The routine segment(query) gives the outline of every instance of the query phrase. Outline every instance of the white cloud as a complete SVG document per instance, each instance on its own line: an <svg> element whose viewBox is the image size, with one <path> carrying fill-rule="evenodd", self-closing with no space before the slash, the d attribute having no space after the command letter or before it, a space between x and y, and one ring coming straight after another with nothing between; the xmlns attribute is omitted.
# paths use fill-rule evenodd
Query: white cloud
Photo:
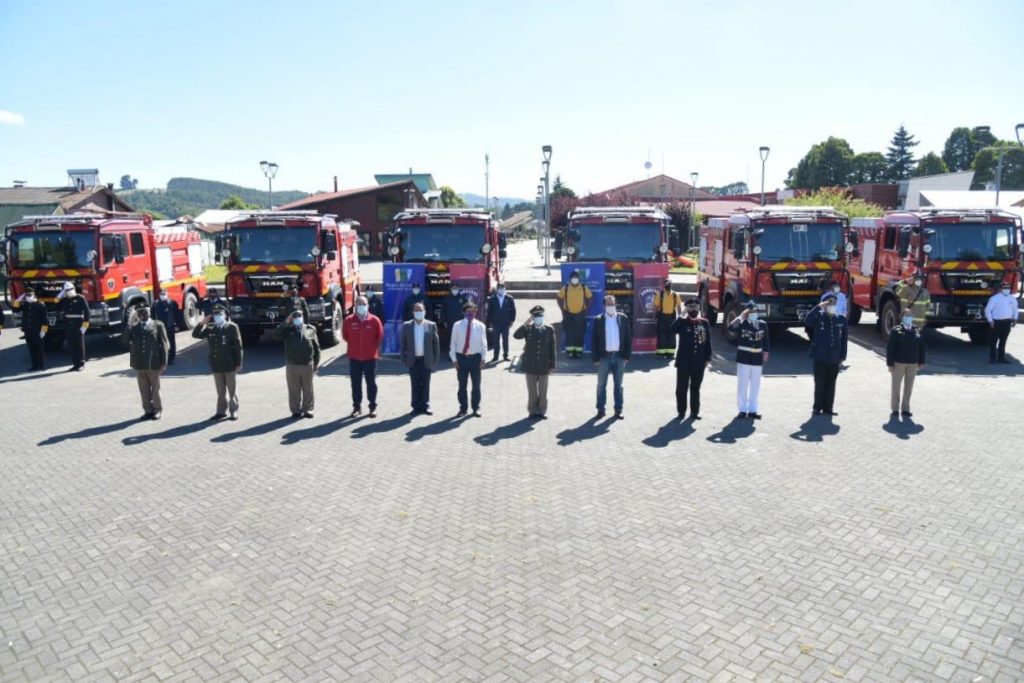
<svg viewBox="0 0 1024 683"><path fill-rule="evenodd" d="M19 125L24 125L25 120L23 115L13 112L2 110L0 110L0 124Z"/></svg>

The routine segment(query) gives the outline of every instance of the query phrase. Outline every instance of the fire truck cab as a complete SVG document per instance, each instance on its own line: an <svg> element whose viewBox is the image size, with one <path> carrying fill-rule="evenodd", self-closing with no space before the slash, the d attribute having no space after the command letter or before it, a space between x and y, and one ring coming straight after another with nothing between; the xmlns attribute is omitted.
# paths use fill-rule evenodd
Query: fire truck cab
<svg viewBox="0 0 1024 683"><path fill-rule="evenodd" d="M319 215L314 211L258 211L240 215L226 224L224 233L217 238L217 248L228 267L226 282L229 317L239 325L245 345L257 344L264 331L280 324L281 300L294 285L310 310L308 323L318 328L321 343L326 346L340 343L342 320L352 309L360 290L357 221L338 221L334 215Z"/></svg>
<svg viewBox="0 0 1024 683"><path fill-rule="evenodd" d="M84 213L61 216L28 216L7 228L6 239L9 270L8 295L14 307L14 325L20 325L20 314L16 300L29 287L34 289L39 300L47 306L50 327L45 340L48 349L57 350L64 342L57 297L64 283L70 281L89 303L89 332L119 333L126 321L128 308L142 302L152 302L155 292L165 291L181 308L185 328L193 328L199 321L198 299L206 295L206 283L203 271L201 237L197 231L177 226L154 228L149 215L110 215Z"/></svg>
<svg viewBox="0 0 1024 683"><path fill-rule="evenodd" d="M749 300L754 301L764 320L770 324L788 327L803 326L804 317L816 306L831 283L838 282L844 291L848 290L847 260L853 248L847 239L849 218L830 207L766 206L748 212L734 214L728 218L713 218L701 229L699 247L698 295L707 318L714 324L720 311L723 315L723 333L730 342L735 342L736 335L728 326Z"/></svg>
<svg viewBox="0 0 1024 683"><path fill-rule="evenodd" d="M1018 216L998 209L928 209L913 211L896 211L879 218L853 219L851 238L856 247L850 268L853 287L851 322L865 310L878 313L876 327L886 338L901 318L895 284L920 272L931 301L927 317L929 327L959 326L975 344L987 342L989 328L983 315L987 299L1006 282L1016 292L1020 283L1021 255L1020 239L1021 221Z"/></svg>

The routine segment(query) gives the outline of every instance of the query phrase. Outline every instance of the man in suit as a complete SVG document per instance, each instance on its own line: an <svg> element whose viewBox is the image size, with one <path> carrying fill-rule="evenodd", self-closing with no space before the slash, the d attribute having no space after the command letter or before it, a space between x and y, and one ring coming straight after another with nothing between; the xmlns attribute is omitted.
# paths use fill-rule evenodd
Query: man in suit
<svg viewBox="0 0 1024 683"><path fill-rule="evenodd" d="M450 351L451 332L454 325L463 318L463 305L467 300L466 294L462 293L458 284L453 282L449 293L443 298L440 313L440 328L441 342L446 354Z"/></svg>
<svg viewBox="0 0 1024 683"><path fill-rule="evenodd" d="M440 358L441 348L437 325L433 322L425 319L425 307L421 301L413 306L413 319L404 323L401 330L399 356L409 371L411 386L411 406L413 414L432 415L429 406L431 376Z"/></svg>
<svg viewBox="0 0 1024 683"><path fill-rule="evenodd" d="M494 294L489 297L487 312L487 324L490 329L493 346L492 362L498 362L499 346L503 351L503 360L509 361L509 331L516 318L516 310L514 298L506 292L505 283L499 283Z"/></svg>
<svg viewBox="0 0 1024 683"><path fill-rule="evenodd" d="M615 419L623 419L623 379L625 367L629 362L631 355L632 334L630 321L624 314L617 312L614 295L608 295L604 297L605 311L596 317L593 327L592 350L592 360L598 368L597 403L597 419L605 417L607 382L610 373L613 378L613 391Z"/></svg>
<svg viewBox="0 0 1024 683"><path fill-rule="evenodd" d="M215 287L208 288L207 297L202 300L199 305L200 310L204 316L212 316L214 307L219 305L222 306L227 307L228 303L219 296L218 291Z"/></svg>
<svg viewBox="0 0 1024 683"><path fill-rule="evenodd" d="M486 328L484 324L476 319L477 307L471 300L463 304L464 318L453 325L449 355L457 370L459 411L456 416L461 417L467 415L470 399L474 417L480 417L481 389L481 372L485 363L485 358L488 350ZM472 396L467 401L467 383L472 380Z"/></svg>
<svg viewBox="0 0 1024 683"><path fill-rule="evenodd" d="M168 361L168 365L173 365L176 354L176 346L175 333L179 329L178 320L180 316L180 310L177 303L171 299L166 291L161 291L158 297L152 308L152 317L156 320L162 322L168 337L169 344Z"/></svg>

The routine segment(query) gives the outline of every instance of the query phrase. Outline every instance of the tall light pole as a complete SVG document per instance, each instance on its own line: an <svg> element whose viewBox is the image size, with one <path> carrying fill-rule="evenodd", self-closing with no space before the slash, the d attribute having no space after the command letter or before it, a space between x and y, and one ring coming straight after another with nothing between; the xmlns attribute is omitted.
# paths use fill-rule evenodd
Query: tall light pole
<svg viewBox="0 0 1024 683"><path fill-rule="evenodd" d="M551 245L550 191L549 175L550 169L550 161L552 154L552 149L551 145L544 145L542 148L543 160L542 164L544 171L544 194L545 206L544 210L545 226L545 264L548 275L551 271L550 257Z"/></svg>
<svg viewBox="0 0 1024 683"><path fill-rule="evenodd" d="M1024 141L1022 141L1022 131L1024 131L1024 123L1020 123L1015 126L1015 133L1017 138L1018 144L1024 144Z"/></svg>
<svg viewBox="0 0 1024 683"><path fill-rule="evenodd" d="M699 173L697 172L691 172L690 176L691 180L690 201L690 241L688 246L691 247L695 244L697 235L695 221L695 202L694 197L695 187L698 181Z"/></svg>
<svg viewBox="0 0 1024 683"><path fill-rule="evenodd" d="M537 243L538 253L543 253L543 232L542 228L543 214L543 188L543 184L538 184L537 189L537 213L538 217L537 226Z"/></svg>
<svg viewBox="0 0 1024 683"><path fill-rule="evenodd" d="M765 176L765 164L770 152L770 148L767 146L760 146L759 152L762 163L761 184L761 190L760 203L763 207L765 204L765 192L764 188Z"/></svg>
<svg viewBox="0 0 1024 683"><path fill-rule="evenodd" d="M268 194L269 200L268 205L270 210L273 210L272 191L272 182L274 177L275 177L279 167L277 163L271 162L265 160L260 162L260 167L265 176L268 180Z"/></svg>
<svg viewBox="0 0 1024 683"><path fill-rule="evenodd" d="M489 154L485 154L485 211L490 212L489 195Z"/></svg>

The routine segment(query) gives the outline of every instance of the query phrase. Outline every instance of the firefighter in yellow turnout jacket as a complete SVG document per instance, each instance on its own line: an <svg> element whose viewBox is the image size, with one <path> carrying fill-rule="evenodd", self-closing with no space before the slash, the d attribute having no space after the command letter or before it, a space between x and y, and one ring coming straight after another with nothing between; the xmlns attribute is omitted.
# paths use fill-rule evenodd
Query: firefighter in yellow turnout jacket
<svg viewBox="0 0 1024 683"><path fill-rule="evenodd" d="M900 311L910 310L913 317L913 325L915 329L920 330L924 329L931 302L929 291L924 285L924 278L922 273L918 272L911 278L901 281L894 286L894 292L898 298Z"/></svg>
<svg viewBox="0 0 1024 683"><path fill-rule="evenodd" d="M670 279L664 279L663 288L654 294L653 305L656 321L656 354L671 359L675 354L675 337L672 331L672 326L677 316L681 303L679 295L673 291Z"/></svg>
<svg viewBox="0 0 1024 683"><path fill-rule="evenodd" d="M566 341L566 352L569 357L580 358L584 350L584 338L586 327L586 314L593 296L591 290L580 282L580 273L574 270L570 274L570 282L558 291L558 302L562 312L564 330Z"/></svg>

